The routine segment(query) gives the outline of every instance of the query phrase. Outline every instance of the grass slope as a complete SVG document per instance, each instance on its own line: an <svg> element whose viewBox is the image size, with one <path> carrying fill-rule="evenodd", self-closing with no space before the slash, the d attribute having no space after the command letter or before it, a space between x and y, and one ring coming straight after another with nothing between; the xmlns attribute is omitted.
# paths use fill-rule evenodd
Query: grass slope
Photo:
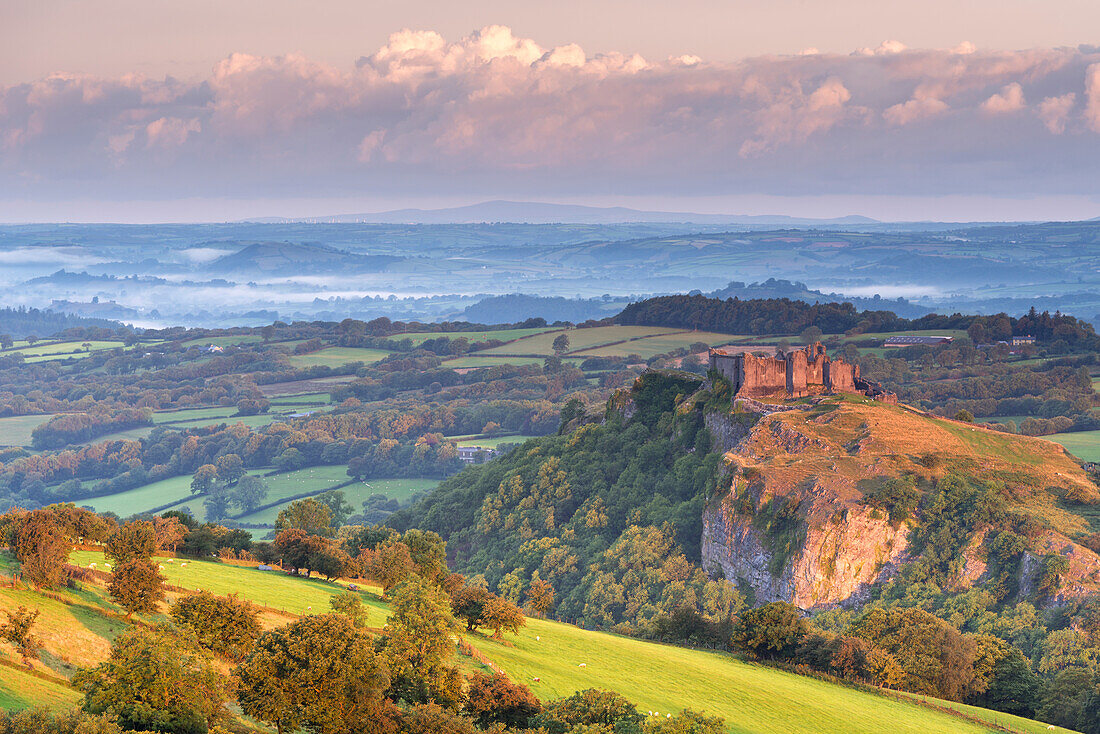
<svg viewBox="0 0 1100 734"><path fill-rule="evenodd" d="M339 367L353 362L374 363L384 358L391 353L377 349L373 349L346 347L329 347L309 354L289 356L289 361L294 367L301 368L320 366Z"/></svg>
<svg viewBox="0 0 1100 734"><path fill-rule="evenodd" d="M730 732L743 733L894 732L899 734L988 732L990 727L884 696L746 662L726 654L685 649L584 630L564 624L532 619L519 635L503 643L480 637L473 643L515 680L528 685L541 698L554 698L593 686L617 691L638 705L642 712L656 711L662 715L689 708L725 717ZM966 713L988 722L1009 724L1010 716L968 706ZM1046 725L1018 718L1013 726L1017 731L1046 732Z"/></svg>

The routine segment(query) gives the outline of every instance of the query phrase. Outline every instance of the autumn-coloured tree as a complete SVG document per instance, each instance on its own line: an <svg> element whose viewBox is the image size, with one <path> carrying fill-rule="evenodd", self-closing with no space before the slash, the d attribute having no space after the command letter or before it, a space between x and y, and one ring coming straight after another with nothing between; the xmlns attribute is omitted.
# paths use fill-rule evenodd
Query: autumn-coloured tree
<svg viewBox="0 0 1100 734"><path fill-rule="evenodd" d="M36 609L32 611L21 605L16 611L5 611L7 619L0 627L0 639L4 639L11 643L19 649L21 655L26 659L34 657L41 643L32 633L32 629L41 611Z"/></svg>
<svg viewBox="0 0 1100 734"><path fill-rule="evenodd" d="M128 619L135 613L142 614L156 610L158 603L165 598L164 579L157 567L151 560L140 558L134 558L114 567L112 577L108 585L108 590L113 599L126 610Z"/></svg>
<svg viewBox="0 0 1100 734"><path fill-rule="evenodd" d="M203 647L232 660L240 660L251 651L261 632L257 609L251 602L239 598L237 594L232 594L227 597L218 597L207 590L196 594L183 597L172 606L170 614L176 624L190 629Z"/></svg>
<svg viewBox="0 0 1100 734"><path fill-rule="evenodd" d="M367 619L367 612L358 593L350 591L330 597L330 605L333 612L344 615L357 628L365 626Z"/></svg>
<svg viewBox="0 0 1100 734"><path fill-rule="evenodd" d="M298 529L314 535L330 536L334 533L331 526L332 514L330 508L324 503L312 497L293 502L278 513L275 525L277 529Z"/></svg>
<svg viewBox="0 0 1100 734"><path fill-rule="evenodd" d="M105 556L113 561L114 565L122 565L134 559L148 560L156 551L158 547L158 539L155 525L148 521L133 521L120 526L116 531L107 541L104 552Z"/></svg>
<svg viewBox="0 0 1100 734"><path fill-rule="evenodd" d="M365 549L360 553L359 560L365 577L380 584L385 594L410 576L416 568L407 545L395 539L390 539L373 550Z"/></svg>
<svg viewBox="0 0 1100 734"><path fill-rule="evenodd" d="M56 514L47 509L39 509L22 516L14 525L12 547L18 560L23 578L37 587L57 587L66 577L65 565L70 549L70 539L62 522Z"/></svg>
<svg viewBox="0 0 1100 734"><path fill-rule="evenodd" d="M545 617L553 606L555 594L552 586L540 577L538 571L535 571L526 594L527 607L540 617Z"/></svg>
<svg viewBox="0 0 1100 734"><path fill-rule="evenodd" d="M522 612L515 604L497 595L490 594L484 603L479 623L493 630L493 639L501 639L503 632L518 633L519 628L525 626L526 620Z"/></svg>
<svg viewBox="0 0 1100 734"><path fill-rule="evenodd" d="M238 681L238 702L246 714L275 727L280 734L303 730L322 732L353 732L357 734L393 733L395 712L382 695L391 683L386 663L376 651L370 638L356 629L344 615L327 614L304 617L289 625L264 633L249 656L234 672Z"/></svg>
<svg viewBox="0 0 1100 734"><path fill-rule="evenodd" d="M389 695L395 700L402 699L411 703L435 702L448 707L456 707L462 696L462 677L450 663L456 654L454 636L460 628L451 611L450 600L440 588L416 575L412 575L394 590L388 634L383 652L388 663L392 680Z"/></svg>
<svg viewBox="0 0 1100 734"><path fill-rule="evenodd" d="M480 728L486 729L496 724L519 728L526 727L528 720L541 710L541 705L530 689L521 684L512 683L506 676L474 672L468 681L467 698L464 707L465 713L472 717Z"/></svg>
<svg viewBox="0 0 1100 734"><path fill-rule="evenodd" d="M165 628L146 629L135 625L114 640L110 657L94 668L81 671L73 678L73 686L84 695L82 708L89 713L104 714L127 730L151 730L184 734L207 731L213 725L227 717L225 679L213 666L208 655L189 637Z"/></svg>
<svg viewBox="0 0 1100 734"><path fill-rule="evenodd" d="M204 464L197 469L193 475L192 481L190 487L191 492L198 495L208 493L216 484L218 477L218 471L216 466L212 464Z"/></svg>

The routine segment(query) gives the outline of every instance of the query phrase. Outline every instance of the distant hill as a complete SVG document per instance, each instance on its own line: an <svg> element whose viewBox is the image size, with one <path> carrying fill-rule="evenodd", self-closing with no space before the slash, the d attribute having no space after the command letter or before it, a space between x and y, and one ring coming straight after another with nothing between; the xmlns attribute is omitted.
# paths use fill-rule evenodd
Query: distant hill
<svg viewBox="0 0 1100 734"><path fill-rule="evenodd" d="M626 305L627 300L622 298L605 301L601 299L570 299L562 297L546 297L523 294L510 294L485 298L462 311L461 320L483 324L511 323L530 318L544 318L547 322L566 321L577 323L593 319L601 319L614 315Z"/></svg>
<svg viewBox="0 0 1100 734"><path fill-rule="evenodd" d="M359 255L323 245L282 242L261 242L247 245L237 252L218 258L207 265L206 270L215 273L249 273L271 275L298 275L310 272L362 272L383 270L387 265L402 260L397 257L385 255Z"/></svg>
<svg viewBox="0 0 1100 734"><path fill-rule="evenodd" d="M82 328L116 330L129 328L120 322L102 318L87 318L58 311L21 308L0 308L0 333L9 335L18 340L32 333L40 338L52 336L67 329Z"/></svg>
<svg viewBox="0 0 1100 734"><path fill-rule="evenodd" d="M760 215L756 216L637 210L623 207L604 207L496 200L467 206L435 209L405 209L371 213L348 214L300 218L264 218L247 220L256 223L277 223L300 222L330 223L449 224L500 222L543 224L562 223L606 224L632 222L689 222L701 224L806 225L831 224L873 224L878 220L856 215L829 219L802 218L777 215Z"/></svg>

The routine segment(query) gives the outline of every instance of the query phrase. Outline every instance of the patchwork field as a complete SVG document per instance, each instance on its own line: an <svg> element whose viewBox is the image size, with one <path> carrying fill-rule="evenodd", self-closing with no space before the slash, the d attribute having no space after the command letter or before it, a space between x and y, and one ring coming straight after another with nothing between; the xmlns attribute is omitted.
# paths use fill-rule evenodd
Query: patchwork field
<svg viewBox="0 0 1100 734"><path fill-rule="evenodd" d="M103 497L80 500L78 504L82 506L90 506L99 512L114 512L122 518L186 499L191 497L190 486L192 478L189 474L170 478L149 484L120 493ZM202 504L200 499L197 504Z"/></svg>
<svg viewBox="0 0 1100 734"><path fill-rule="evenodd" d="M456 442L458 446L473 446L485 448L495 448L502 444L518 443L522 443L529 439L538 437L527 435L511 435L507 436L500 436L488 438L480 438L476 437L468 438L461 438Z"/></svg>
<svg viewBox="0 0 1100 734"><path fill-rule="evenodd" d="M490 367L508 364L512 365L543 364L545 357L495 356L479 356L483 353L479 352L472 356L463 356L443 361L442 366L453 369Z"/></svg>
<svg viewBox="0 0 1100 734"><path fill-rule="evenodd" d="M382 350L345 347L329 347L310 354L300 355L291 355L289 359L293 366L300 368L319 366L339 367L349 363L356 362L370 363L379 361L391 353Z"/></svg>
<svg viewBox="0 0 1100 734"><path fill-rule="evenodd" d="M428 340L443 337L452 339L465 338L472 342L492 340L511 341L550 331L557 331L556 327L540 327L542 328L507 329L480 331L447 332L435 333L412 333L392 335L386 338L397 341L409 340L413 345L418 345Z"/></svg>

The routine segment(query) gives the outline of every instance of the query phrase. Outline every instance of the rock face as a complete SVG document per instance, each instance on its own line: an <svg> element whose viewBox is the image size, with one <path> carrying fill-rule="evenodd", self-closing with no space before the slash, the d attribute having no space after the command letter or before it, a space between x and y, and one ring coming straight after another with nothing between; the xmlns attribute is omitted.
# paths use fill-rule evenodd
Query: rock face
<svg viewBox="0 0 1100 734"><path fill-rule="evenodd" d="M873 585L888 580L908 559L908 526L893 528L886 520L873 518L868 509L842 511L836 519L807 529L801 549L791 556L778 575L774 575L776 554L767 548L763 533L754 526L752 515L739 512L735 503L724 502L711 504L704 510L702 554L703 566L712 574L719 570L725 578L749 584L754 590L757 602L786 601L805 609L851 605L866 601Z"/></svg>
<svg viewBox="0 0 1100 734"><path fill-rule="evenodd" d="M721 349L711 349L709 353L710 369L715 370L731 381L735 396L751 398L797 398L829 392L845 392L877 397L887 395L875 386L862 380L858 365L851 365L841 359L830 360L823 345L819 342L800 350L791 352L782 357L759 357L743 352L728 352Z"/></svg>

